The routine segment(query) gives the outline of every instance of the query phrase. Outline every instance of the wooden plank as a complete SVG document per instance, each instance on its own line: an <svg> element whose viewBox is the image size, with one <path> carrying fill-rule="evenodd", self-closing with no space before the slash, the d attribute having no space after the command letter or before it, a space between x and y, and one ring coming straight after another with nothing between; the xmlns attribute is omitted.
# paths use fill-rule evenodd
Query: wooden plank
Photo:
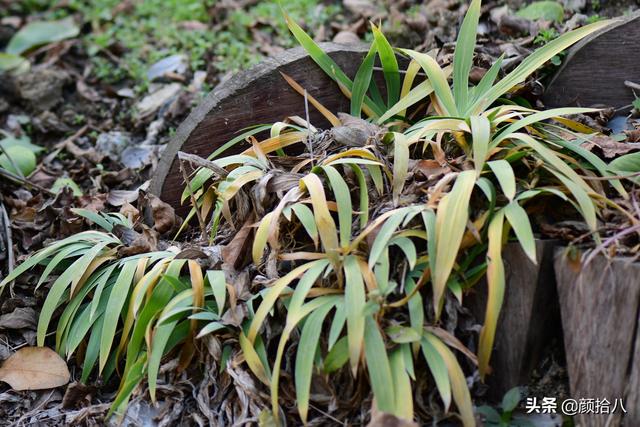
<svg viewBox="0 0 640 427"><path fill-rule="evenodd" d="M544 100L546 105L552 107L575 106L589 107L600 104L617 108L630 105L634 98L632 90L624 85L625 80L640 83L640 56L638 52L640 48L640 11L630 16L619 18L612 25L597 33L584 39L570 50L563 65L545 91Z"/></svg>
<svg viewBox="0 0 640 427"><path fill-rule="evenodd" d="M241 72L219 85L196 107L179 127L175 135L164 151L150 185L150 191L175 208L180 207L180 198L184 185L176 158L179 150L205 157L238 134L242 129L252 125L270 123L281 120L290 115L304 116L304 98L291 89L279 73L284 72L293 78L332 112L349 112L349 101L340 91L338 87L306 54L302 48L295 48L269 59L246 71ZM341 45L330 43L321 43L322 47L352 79L368 49L366 45ZM315 126L327 127L328 123L314 108L310 106L310 120ZM182 207L178 211L184 215L186 209Z"/></svg>
<svg viewBox="0 0 640 427"><path fill-rule="evenodd" d="M536 247L539 261L537 265L530 261L518 243L509 243L503 252L506 274L506 287L503 304L497 327L494 348L491 361L492 373L487 380L490 398L499 402L505 392L514 387L528 384L533 370L539 363L547 345L553 341L554 335L559 335L561 330L560 326L559 309L553 267L553 255L557 242L548 240L544 241L537 240ZM485 281L474 288L474 293L466 301L478 321L482 322L486 309L487 287Z"/></svg>
<svg viewBox="0 0 640 427"><path fill-rule="evenodd" d="M606 399L613 404L616 399L622 399L628 413L624 418L624 425L640 426L640 354L638 330L640 309L640 264L623 258L608 259L599 256L589 264L575 271L565 257L565 251L561 250L555 256L556 280L560 299L565 348L572 399ZM612 415L578 415L577 424L596 427L620 425L622 411Z"/></svg>

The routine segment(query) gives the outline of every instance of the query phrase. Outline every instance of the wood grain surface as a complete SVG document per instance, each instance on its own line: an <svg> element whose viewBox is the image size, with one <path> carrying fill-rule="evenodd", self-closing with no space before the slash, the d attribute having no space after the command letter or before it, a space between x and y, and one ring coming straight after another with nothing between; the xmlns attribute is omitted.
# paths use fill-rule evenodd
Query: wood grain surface
<svg viewBox="0 0 640 427"><path fill-rule="evenodd" d="M638 334L640 307L640 265L624 258L607 259L600 256L577 272L566 259L564 250L560 250L555 257L556 280L560 299L566 358L572 399L606 398L612 403L621 397L628 412L624 418L624 426L640 426L640 340ZM621 419L619 412L613 416L588 414L577 417L576 423L585 427L615 426L620 425Z"/></svg>
<svg viewBox="0 0 640 427"><path fill-rule="evenodd" d="M619 18L609 27L583 40L570 50L562 66L545 91L544 100L546 106L553 107L576 106L586 107L602 105L620 108L630 105L634 98L632 90L623 83L627 80L640 84L640 11L630 16Z"/></svg>
<svg viewBox="0 0 640 427"><path fill-rule="evenodd" d="M295 48L268 59L248 70L237 74L217 87L196 107L179 127L175 135L164 151L150 185L151 192L178 209L179 213L185 214L185 206L180 207L180 198L184 185L177 160L178 150L205 157L238 134L242 129L252 125L272 123L291 115L305 116L304 98L289 87L279 72L287 73L332 112L349 112L349 101L340 91L337 84L328 77L306 54L302 48ZM366 45L341 45L322 42L321 46L348 75L353 78L362 59L368 50ZM317 127L328 127L328 122L310 105L310 122ZM247 145L239 144L235 151L246 149ZM227 154L235 152L231 149Z"/></svg>
<svg viewBox="0 0 640 427"><path fill-rule="evenodd" d="M489 397L496 402L500 401L505 392L514 387L528 384L533 370L537 367L548 348L561 333L560 316L553 267L553 255L558 242L537 240L536 245L538 264L534 264L526 255L518 243L509 243L503 251L506 275L506 286L503 304L498 322L491 362L492 374L488 376ZM479 322L483 321L486 308L487 289L485 281L474 288L474 292L466 302Z"/></svg>

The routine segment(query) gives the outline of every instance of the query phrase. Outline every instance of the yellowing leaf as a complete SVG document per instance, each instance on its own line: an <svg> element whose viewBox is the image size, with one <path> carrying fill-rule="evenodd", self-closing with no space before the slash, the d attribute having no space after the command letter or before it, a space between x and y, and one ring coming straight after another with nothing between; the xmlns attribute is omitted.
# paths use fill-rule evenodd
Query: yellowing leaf
<svg viewBox="0 0 640 427"><path fill-rule="evenodd" d="M405 135L398 133L394 133L394 161L393 172L392 189L394 206L398 206L399 202L399 197L401 193L408 174L409 151L409 147L407 139Z"/></svg>
<svg viewBox="0 0 640 427"><path fill-rule="evenodd" d="M494 217L489 225L488 234L487 271L488 294L484 325L483 326L480 335L478 354L478 360L480 375L483 380L489 369L489 361L493 347L494 337L500 311L504 297L505 281L505 272L502 257L502 236L504 220L504 211L500 210Z"/></svg>
<svg viewBox="0 0 640 427"><path fill-rule="evenodd" d="M241 331L238 337L240 345L246 362L251 370L258 379L266 385L269 386L270 382L270 379L257 353L249 339L244 335Z"/></svg>
<svg viewBox="0 0 640 427"><path fill-rule="evenodd" d="M516 191L516 184L514 172L510 164L505 160L498 160L494 161L491 161L487 163L496 177L504 194L510 201L514 199Z"/></svg>
<svg viewBox="0 0 640 427"><path fill-rule="evenodd" d="M327 202L322 183L318 176L314 174L309 174L299 181L302 188L307 190L311 198L314 214L316 219L316 223L322 244L329 257L335 265L337 262L339 245L336 227L332 217L327 206Z"/></svg>
<svg viewBox="0 0 640 427"><path fill-rule="evenodd" d="M48 389L58 387L67 384L70 378L70 373L65 362L56 352L49 348L45 347L24 347L7 359L0 369L0 381L6 382L15 390L33 390Z"/></svg>
<svg viewBox="0 0 640 427"><path fill-rule="evenodd" d="M476 425L469 391L464 374L455 356L451 350L438 339L434 335L426 334L426 338L440 355L446 364L451 384L451 388L454 400L458 409L462 423L464 427L472 427Z"/></svg>
<svg viewBox="0 0 640 427"><path fill-rule="evenodd" d="M281 72L280 73L287 83L297 92L301 95L306 97L309 102L334 126L341 126L342 124L340 120L329 110L313 97L300 85L296 81L286 74Z"/></svg>
<svg viewBox="0 0 640 427"><path fill-rule="evenodd" d="M436 254L435 269L433 273L434 305L437 317L439 317L442 297L444 293L448 279L455 263L468 220L468 209L470 197L476 181L475 171L464 171L459 174L451 192L444 196L440 203L437 213L436 222Z"/></svg>

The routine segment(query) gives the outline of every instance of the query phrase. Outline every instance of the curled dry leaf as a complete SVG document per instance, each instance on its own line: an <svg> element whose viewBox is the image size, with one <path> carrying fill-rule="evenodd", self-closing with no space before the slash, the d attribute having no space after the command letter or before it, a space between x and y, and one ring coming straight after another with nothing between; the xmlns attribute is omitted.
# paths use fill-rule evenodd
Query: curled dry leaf
<svg viewBox="0 0 640 427"><path fill-rule="evenodd" d="M0 369L0 381L6 382L15 390L33 390L48 389L58 387L67 384L70 379L70 373L65 362L56 352L49 348L45 347L26 347L21 349L6 360Z"/></svg>
<svg viewBox="0 0 640 427"><path fill-rule="evenodd" d="M141 230L141 234L133 229L128 228L117 223L113 228L113 233L120 239L123 244L123 246L118 249L118 256L130 256L147 252L157 251L158 246L158 233L154 230L142 224L138 225Z"/></svg>
<svg viewBox="0 0 640 427"><path fill-rule="evenodd" d="M168 204L162 201L156 196L146 192L140 191L138 202L138 209L144 212L145 222L147 225L151 227L161 235L169 233L175 230L180 226L182 222L181 218L176 215L174 209Z"/></svg>

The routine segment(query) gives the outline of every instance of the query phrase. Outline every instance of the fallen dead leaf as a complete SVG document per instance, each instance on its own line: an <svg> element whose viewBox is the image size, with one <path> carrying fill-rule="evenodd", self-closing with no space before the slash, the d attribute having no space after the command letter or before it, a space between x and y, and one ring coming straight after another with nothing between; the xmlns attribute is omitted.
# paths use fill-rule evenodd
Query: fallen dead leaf
<svg viewBox="0 0 640 427"><path fill-rule="evenodd" d="M33 390L48 389L58 387L67 384L70 379L70 373L65 362L56 352L49 348L45 347L26 347L21 349L6 360L0 369L0 380L9 384L13 389L18 391L25 390Z"/></svg>
<svg viewBox="0 0 640 427"><path fill-rule="evenodd" d="M31 329L35 329L37 322L37 314L33 308L27 307L22 308L18 307L13 312L4 314L0 316L0 330L5 329L21 329L26 328Z"/></svg>
<svg viewBox="0 0 640 427"><path fill-rule="evenodd" d="M176 215L174 209L168 204L164 202L154 195L141 191L140 192L138 204L138 209L144 212L145 223L162 235L177 229L181 225L182 221L181 218Z"/></svg>
<svg viewBox="0 0 640 427"><path fill-rule="evenodd" d="M608 136L604 135L598 135L591 137L588 143L582 144L588 149L594 146L599 147L602 151L605 158L612 158L640 149L640 143L630 142L619 142Z"/></svg>
<svg viewBox="0 0 640 427"><path fill-rule="evenodd" d="M253 225L254 220L252 215L245 223L229 244L223 247L222 252L222 256L225 263L237 269L240 267L247 250L247 243L253 229Z"/></svg>

